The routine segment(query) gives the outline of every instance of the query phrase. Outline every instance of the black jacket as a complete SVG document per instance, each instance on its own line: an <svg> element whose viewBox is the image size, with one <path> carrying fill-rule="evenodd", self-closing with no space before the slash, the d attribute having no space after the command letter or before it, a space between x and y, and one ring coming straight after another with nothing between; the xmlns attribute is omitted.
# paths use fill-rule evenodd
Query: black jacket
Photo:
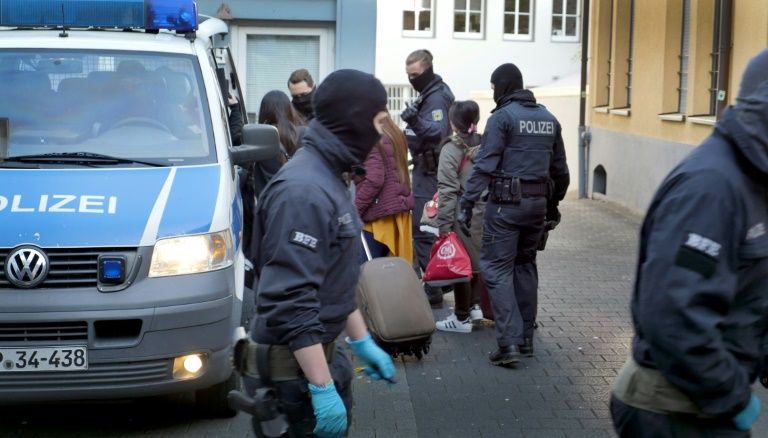
<svg viewBox="0 0 768 438"><path fill-rule="evenodd" d="M450 107L454 101L454 95L438 74L425 89L416 103L419 115L409 120L405 132L410 152L414 162L413 173L413 191L415 197L432 197L436 191L437 184L436 174L440 147L444 139L450 135L452 131L448 115Z"/></svg>
<svg viewBox="0 0 768 438"><path fill-rule="evenodd" d="M563 199L569 184L569 174L559 121L544 107L536 103L532 93L527 90L518 90L502 100L487 122L480 151L474 162L473 173L468 182L466 191L463 197L465 201L476 202L488 185L492 175L499 174L531 181L541 181L550 178L555 182L554 192L551 198L556 201Z"/></svg>
<svg viewBox="0 0 768 438"><path fill-rule="evenodd" d="M321 342L329 342L335 339L343 329L348 315L356 309L355 292L359 271L357 250L362 226L342 175L356 160L340 141L317 121L313 121L302 138L302 148L275 175L260 196L255 214L252 252L258 282L255 315L251 335L257 342L278 345L286 345L295 350Z"/></svg>
<svg viewBox="0 0 768 438"><path fill-rule="evenodd" d="M745 406L751 394L750 387L760 372L760 363L765 355L766 329L768 325L768 121L768 82L764 85L737 106L728 109L710 137L669 174L656 193L643 224L636 281L631 308L636 333L632 347L633 358L642 366L658 369L668 381L688 396L707 414L732 416Z"/></svg>

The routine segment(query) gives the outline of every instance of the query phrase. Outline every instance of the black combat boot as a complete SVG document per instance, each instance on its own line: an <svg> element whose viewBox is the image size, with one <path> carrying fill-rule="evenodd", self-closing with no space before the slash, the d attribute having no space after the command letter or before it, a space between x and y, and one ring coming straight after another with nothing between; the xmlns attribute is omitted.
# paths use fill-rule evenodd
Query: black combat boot
<svg viewBox="0 0 768 438"><path fill-rule="evenodd" d="M502 366L506 366L515 364L520 361L520 354L517 346L500 347L495 352L489 355L489 360L493 365Z"/></svg>
<svg viewBox="0 0 768 438"><path fill-rule="evenodd" d="M534 355L533 341L532 338L524 338L524 344L518 345L519 353L524 357L533 357Z"/></svg>

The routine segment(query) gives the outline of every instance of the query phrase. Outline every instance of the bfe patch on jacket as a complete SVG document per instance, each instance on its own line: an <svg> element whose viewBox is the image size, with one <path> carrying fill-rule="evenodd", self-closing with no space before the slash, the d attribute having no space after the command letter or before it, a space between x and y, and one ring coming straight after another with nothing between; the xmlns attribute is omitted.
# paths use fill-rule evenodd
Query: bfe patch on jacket
<svg viewBox="0 0 768 438"><path fill-rule="evenodd" d="M442 121L444 117L443 115L443 111L440 109L436 109L431 112L432 120L435 121Z"/></svg>
<svg viewBox="0 0 768 438"><path fill-rule="evenodd" d="M289 239L290 243L298 245L314 251L317 249L318 239L308 234L295 230L291 232Z"/></svg>
<svg viewBox="0 0 768 438"><path fill-rule="evenodd" d="M695 233L689 233L685 242L680 246L675 260L675 264L680 267L691 270L700 274L706 278L710 278L715 273L719 259L720 251L723 246L719 243Z"/></svg>

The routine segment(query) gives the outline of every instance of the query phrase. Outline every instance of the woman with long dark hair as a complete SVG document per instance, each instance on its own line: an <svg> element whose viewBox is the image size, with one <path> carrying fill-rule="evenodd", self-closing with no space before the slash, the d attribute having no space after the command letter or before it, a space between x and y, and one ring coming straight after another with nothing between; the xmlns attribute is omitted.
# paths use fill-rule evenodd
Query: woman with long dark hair
<svg viewBox="0 0 768 438"><path fill-rule="evenodd" d="M411 221L411 211L414 205L407 159L407 142L403 133L390 117L385 117L383 125L383 134L380 141L369 154L363 165L365 169L365 176L358 176L355 180L356 189L355 202L358 212L364 223L364 233L373 257L380 257L390 255L401 257L412 264L413 258Z"/></svg>
<svg viewBox="0 0 768 438"><path fill-rule="evenodd" d="M284 149L283 162L292 156L297 150L304 120L300 114L295 110L288 97L284 92L277 90L272 90L264 95L260 105L259 112L258 123L271 125L275 126L278 130L280 141Z"/></svg>
<svg viewBox="0 0 768 438"><path fill-rule="evenodd" d="M254 181L255 193L257 197L261 192L275 173L294 155L299 146L299 140L305 128L302 116L295 110L288 97L283 91L273 90L265 94L260 105L258 119L258 123L273 125L277 128L281 145L281 153L275 158L260 162L255 166Z"/></svg>

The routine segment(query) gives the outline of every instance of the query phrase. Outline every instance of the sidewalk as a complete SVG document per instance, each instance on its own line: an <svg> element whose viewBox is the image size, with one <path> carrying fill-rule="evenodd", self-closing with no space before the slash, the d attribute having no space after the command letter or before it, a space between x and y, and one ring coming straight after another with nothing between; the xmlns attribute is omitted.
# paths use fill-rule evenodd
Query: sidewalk
<svg viewBox="0 0 768 438"><path fill-rule="evenodd" d="M632 333L628 307L634 274L640 219L601 201L573 201L561 203L563 222L550 236L546 252L540 253L539 328L536 333L534 358L524 358L515 370L491 366L485 357L495 346L493 327L489 325L474 330L471 334L435 333L431 352L422 360L397 360L398 384L389 386L360 377L355 380L355 405L352 437L548 437L583 437L594 438L614 436L608 409L609 391L614 378L626 358ZM768 436L768 420L763 417L753 432L753 436ZM452 311L446 306L434 312L437 320ZM761 387L758 392L763 400L768 400Z"/></svg>

